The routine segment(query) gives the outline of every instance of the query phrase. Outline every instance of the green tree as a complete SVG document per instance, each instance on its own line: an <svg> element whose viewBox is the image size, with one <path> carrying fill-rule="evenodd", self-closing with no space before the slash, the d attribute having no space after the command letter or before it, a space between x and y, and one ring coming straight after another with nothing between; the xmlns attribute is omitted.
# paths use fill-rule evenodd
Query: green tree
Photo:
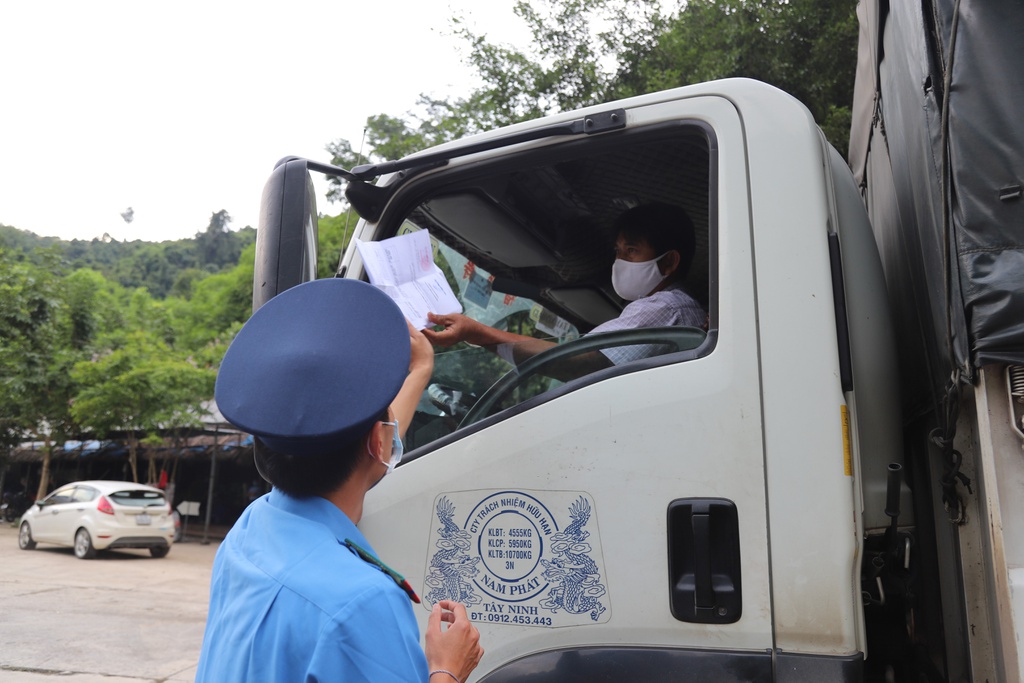
<svg viewBox="0 0 1024 683"><path fill-rule="evenodd" d="M721 78L743 76L765 81L792 94L804 103L835 146L844 153L848 146L849 119L856 63L858 27L854 0L691 0L669 23L654 43L643 47L624 61L636 66L620 73L613 94L620 97Z"/></svg>
<svg viewBox="0 0 1024 683"><path fill-rule="evenodd" d="M213 275L194 268L180 271L177 283L189 296L155 300L144 287L127 289L96 270L82 267L65 274L68 243L56 241L46 250L32 248L32 233L0 231L0 236L13 235L26 241L0 250L0 462L16 444L28 440L44 442L43 474L37 496L47 492L50 454L54 445L89 430L101 437L123 432L129 445L133 476L138 477L137 456L139 443L163 430L197 423L203 401L211 397L216 370L228 344L251 311L255 231L249 228L235 233L223 232L228 217L224 212L210 221L213 228L230 237L232 250L244 251L233 268ZM187 241L160 243L95 242L107 253L126 255L134 269L165 254L178 265L190 264L190 250L178 248ZM332 244L340 245L343 236L327 232ZM130 256L142 253L147 258L134 261Z"/></svg>
<svg viewBox="0 0 1024 683"><path fill-rule="evenodd" d="M424 131L418 131L414 125L398 117L381 114L368 117L364 131L371 151L370 157L353 150L349 141L341 138L328 144L325 149L331 154L331 164L348 170L367 163L398 159L425 147L445 141L428 135ZM344 201L344 182L340 177L328 175L329 188L327 194L328 199L332 201ZM414 114L409 114L422 128L430 125L427 120Z"/></svg>
<svg viewBox="0 0 1024 683"><path fill-rule="evenodd" d="M70 315L57 249L36 250L32 258L18 257L0 248L0 406L0 446L5 452L26 438L43 443L43 468L37 497L44 495L47 489L51 453L54 443L62 442L75 430L70 406L75 387L69 369L81 357L91 332L83 320L76 320Z"/></svg>
<svg viewBox="0 0 1024 683"><path fill-rule="evenodd" d="M195 287L197 283L206 277L208 273L197 268L186 268L178 272L177 276L169 292L169 296L187 300L191 298Z"/></svg>
<svg viewBox="0 0 1024 683"><path fill-rule="evenodd" d="M469 46L468 60L484 83L470 98L482 107L487 126L505 125L561 111L566 111L612 99L618 80L632 69L628 59L645 51L665 29L666 20L656 0L518 0L513 11L527 25L532 37L525 50L489 42L486 35L475 33L460 19L455 20L456 32Z"/></svg>
<svg viewBox="0 0 1024 683"><path fill-rule="evenodd" d="M234 269L208 276L193 283L191 296L188 300L173 298L166 301L169 319L173 327L173 337L178 348L194 353L224 337L226 332L251 316L255 252L255 243L246 247Z"/></svg>
<svg viewBox="0 0 1024 683"><path fill-rule="evenodd" d="M453 19L454 32L468 48L467 60L483 84L465 97L442 101L422 96L414 109L402 118L380 114L367 120L368 158L391 159L471 133L612 100L720 78L743 76L763 80L791 93L806 105L831 142L844 153L847 148L858 32L854 0L690 0L670 14L664 14L655 0L518 0L513 11L527 26L533 39L523 47L495 44L460 18ZM342 139L328 146L336 165L351 168L351 147ZM329 196L335 198L341 195L341 181L334 178Z"/></svg>
<svg viewBox="0 0 1024 683"><path fill-rule="evenodd" d="M18 252L29 253L38 248L50 246L59 243L59 239L52 237L41 237L27 231L0 223L0 247L7 249L13 254Z"/></svg>
<svg viewBox="0 0 1024 683"><path fill-rule="evenodd" d="M350 208L335 217L325 216L320 217L318 221L318 239L317 278L333 277L336 273L340 262L340 257L348 246L359 218L355 211Z"/></svg>
<svg viewBox="0 0 1024 683"><path fill-rule="evenodd" d="M72 413L81 424L101 435L123 432L129 447L129 461L134 481L139 482L137 456L140 440L163 429L197 425L203 413L202 403L212 396L215 377L215 370L200 367L186 359L177 357L163 340L147 332L136 330L127 335L120 347L86 361L75 364L70 375L81 387L72 406Z"/></svg>
<svg viewBox="0 0 1024 683"><path fill-rule="evenodd" d="M217 264L221 264L231 259L232 243L230 237L229 226L231 222L231 218L227 211L221 210L212 214L208 225L205 231L196 233L195 240L199 263L203 266L213 266L217 269Z"/></svg>
<svg viewBox="0 0 1024 683"><path fill-rule="evenodd" d="M415 151L478 132L606 100L617 73L601 66L615 60L618 54L631 55L638 45L652 42L665 24L656 0L536 0L532 3L521 0L514 7L515 14L526 23L533 37L526 50L490 43L485 35L476 32L461 16L453 19L454 33L468 48L467 60L484 84L465 97L441 100L423 94L404 118L384 114L368 117L365 130L370 152L362 156L353 152L348 140L337 140L326 146L334 164L348 169L370 160L395 160ZM342 197L342 180L331 176L328 197L334 201Z"/></svg>
<svg viewBox="0 0 1024 683"><path fill-rule="evenodd" d="M325 149L331 156L331 164L346 169L351 169L364 164L369 163L370 159L352 148L351 143L345 139L338 139L327 144ZM329 185L328 191L326 195L328 200L332 202L344 202L344 185L341 179L335 176L327 176Z"/></svg>
<svg viewBox="0 0 1024 683"><path fill-rule="evenodd" d="M129 448L129 459L134 479L138 481L138 446L148 437L155 437L161 430L197 424L202 412L202 403L212 396L216 365L220 358L197 360L188 344L192 339L183 332L182 309L173 302L155 300L144 288L126 289L105 279L95 271L80 269L65 278L66 300L80 308L71 315L72 340L82 335L88 341L81 347L88 353L65 372L76 385L71 414L81 428L102 437L123 433Z"/></svg>
<svg viewBox="0 0 1024 683"><path fill-rule="evenodd" d="M0 225L0 246L5 246L13 253L31 254L37 248L51 246L59 248L68 269L91 268L128 288L145 287L155 298L164 298L173 291L180 297L186 292L189 284L197 278L193 272L183 276L186 271L200 271L205 274L220 272L234 268L243 249L255 241L255 229L248 226L236 231L229 230L230 216L223 210L213 214L205 231L198 232L195 238L160 242L130 241L117 241L105 236L101 239L65 241L50 237L43 237L8 226Z"/></svg>

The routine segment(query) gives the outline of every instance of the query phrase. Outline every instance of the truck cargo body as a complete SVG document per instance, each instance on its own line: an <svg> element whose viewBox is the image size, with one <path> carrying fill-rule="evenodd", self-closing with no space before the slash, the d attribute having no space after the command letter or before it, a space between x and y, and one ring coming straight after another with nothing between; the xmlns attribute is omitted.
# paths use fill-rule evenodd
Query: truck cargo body
<svg viewBox="0 0 1024 683"><path fill-rule="evenodd" d="M861 2L858 7L861 30L849 160L868 210L882 259L896 325L909 471L914 483L917 551L934 557L924 567L916 597L925 611L918 620L914 638L939 680L1014 681L1024 679L1024 497L1024 460L1021 416L1024 409L1024 129L1019 120L1024 101L1024 5L1018 2L961 3L953 0L926 3Z"/></svg>

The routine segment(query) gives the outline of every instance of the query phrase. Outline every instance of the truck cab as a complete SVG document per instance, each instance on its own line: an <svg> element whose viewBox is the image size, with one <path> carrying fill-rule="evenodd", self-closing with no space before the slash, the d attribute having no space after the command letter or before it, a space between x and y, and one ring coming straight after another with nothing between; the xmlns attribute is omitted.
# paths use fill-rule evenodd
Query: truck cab
<svg viewBox="0 0 1024 683"><path fill-rule="evenodd" d="M894 668L883 648L873 659L867 626L875 604L885 599L881 576L912 567L910 491L899 476L903 464L896 362L884 278L863 203L847 166L797 99L757 81L734 79L691 86L558 115L446 144L391 165L353 170L346 195L362 216L354 239L372 241L427 230L433 257L468 315L488 325L557 342L557 347L516 366L490 350L463 344L436 350L434 375L406 437L407 459L367 496L361 528L382 559L405 575L424 600L416 615L425 629L430 605L441 599L462 601L479 630L486 652L473 681L855 681ZM708 312L703 326L588 334L624 308L610 283L615 219L623 210L654 201L685 208L696 229L696 257L684 286ZM315 274L315 212L305 159L283 160L267 183L258 241L254 306ZM638 344L656 352L574 378L552 379L551 366L580 354ZM339 259L339 277L367 279L355 240Z"/></svg>

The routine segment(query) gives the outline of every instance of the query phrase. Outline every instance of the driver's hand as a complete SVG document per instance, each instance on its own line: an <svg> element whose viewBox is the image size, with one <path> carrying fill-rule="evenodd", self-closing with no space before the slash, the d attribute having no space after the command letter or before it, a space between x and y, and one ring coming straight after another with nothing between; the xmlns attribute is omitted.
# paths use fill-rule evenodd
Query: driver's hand
<svg viewBox="0 0 1024 683"><path fill-rule="evenodd" d="M428 328L423 330L423 334L430 343L436 346L449 347L461 341L480 344L474 338L480 323L462 314L455 313L439 315L428 313L428 321L434 325L444 326L444 330L436 331Z"/></svg>

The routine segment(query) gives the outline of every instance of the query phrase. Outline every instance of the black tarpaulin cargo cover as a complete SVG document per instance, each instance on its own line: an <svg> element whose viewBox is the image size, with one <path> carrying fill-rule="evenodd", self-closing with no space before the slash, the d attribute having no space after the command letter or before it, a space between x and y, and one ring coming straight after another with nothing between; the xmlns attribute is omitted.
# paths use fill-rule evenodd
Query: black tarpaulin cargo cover
<svg viewBox="0 0 1024 683"><path fill-rule="evenodd" d="M861 29L849 158L866 203L880 249L895 316L905 385L936 390L948 382L951 370L947 340L947 280L951 313L952 349L959 365L968 369L996 362L1024 364L1024 107L1024 2L1006 0L978 1L933 0L925 2L862 0L858 8ZM952 44L952 65L945 141L942 121L944 78ZM948 180L944 185L943 156L948 153ZM943 247L945 234L950 235L948 255ZM948 234L944 225L944 213L948 210Z"/></svg>

